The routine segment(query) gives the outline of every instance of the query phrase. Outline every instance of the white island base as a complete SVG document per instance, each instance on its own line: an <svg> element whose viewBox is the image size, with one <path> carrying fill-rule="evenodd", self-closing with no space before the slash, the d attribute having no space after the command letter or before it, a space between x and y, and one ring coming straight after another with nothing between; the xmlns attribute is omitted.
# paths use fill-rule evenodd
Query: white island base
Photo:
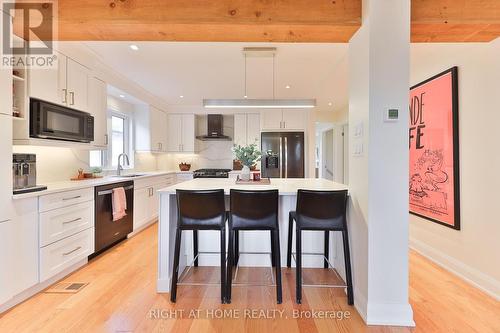
<svg viewBox="0 0 500 333"><path fill-rule="evenodd" d="M305 179L271 179L271 185L236 185L234 179L196 179L184 182L159 190L160 196L160 201L158 249L158 275L157 292L169 292L173 261L175 235L177 222L177 216L176 189L193 190L224 189L226 196L226 206L229 210L229 189L265 190L272 189L279 189L279 215L281 263L282 267L286 267L286 253L288 237L288 221L289 211L295 210L297 189L322 190L346 190L347 186L322 179ZM240 252L270 252L270 233L266 231L239 231ZM324 249L324 232L312 231L304 231L302 240L303 252L312 253L322 253ZM219 252L219 231L198 231L198 252ZM192 231L183 231L179 272L183 272L186 266L193 261ZM240 254L239 266L271 266L270 256L265 254ZM330 236L330 263L343 262L342 253L338 254L337 249L342 248L342 242L336 242L337 237ZM220 266L219 254L199 254L199 266ZM323 268L323 258L318 256L303 255L303 267ZM295 248L293 243L293 253Z"/></svg>

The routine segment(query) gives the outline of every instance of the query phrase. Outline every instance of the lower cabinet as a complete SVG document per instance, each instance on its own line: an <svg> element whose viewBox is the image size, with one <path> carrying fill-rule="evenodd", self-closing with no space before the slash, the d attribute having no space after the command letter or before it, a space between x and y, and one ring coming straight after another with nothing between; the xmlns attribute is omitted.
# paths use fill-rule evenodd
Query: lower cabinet
<svg viewBox="0 0 500 333"><path fill-rule="evenodd" d="M94 219L94 204L93 187L82 189L62 192L40 196L39 200L38 219L40 228L39 233L39 265L40 283L47 280L82 260L86 259L90 255L94 252Z"/></svg>
<svg viewBox="0 0 500 333"><path fill-rule="evenodd" d="M94 228L90 228L76 234L63 239L40 249L40 280L44 281L54 276L69 267L86 258L94 252Z"/></svg>
<svg viewBox="0 0 500 333"><path fill-rule="evenodd" d="M29 288L35 285L39 282L38 269L38 203L37 198L26 198L12 201L9 214L10 218L0 222L0 300L1 305L16 295Z"/></svg>

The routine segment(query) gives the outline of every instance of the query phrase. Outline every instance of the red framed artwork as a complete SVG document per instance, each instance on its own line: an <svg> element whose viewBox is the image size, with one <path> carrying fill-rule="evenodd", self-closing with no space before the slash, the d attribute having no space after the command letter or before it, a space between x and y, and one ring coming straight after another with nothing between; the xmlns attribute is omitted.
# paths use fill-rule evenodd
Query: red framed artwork
<svg viewBox="0 0 500 333"><path fill-rule="evenodd" d="M458 67L453 67L410 88L409 125L409 148L410 152L409 171L409 209L410 213L460 231L459 159L458 130Z"/></svg>

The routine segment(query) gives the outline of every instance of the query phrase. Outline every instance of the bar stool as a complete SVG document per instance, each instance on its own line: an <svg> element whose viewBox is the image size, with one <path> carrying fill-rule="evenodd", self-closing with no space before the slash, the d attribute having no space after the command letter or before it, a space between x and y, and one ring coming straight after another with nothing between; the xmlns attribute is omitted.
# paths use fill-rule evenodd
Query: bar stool
<svg viewBox="0 0 500 333"><path fill-rule="evenodd" d="M347 222L346 216L347 194L347 190L337 191L324 191L298 190L296 211L289 212L289 221L287 255L287 267L291 267L292 246L293 234L293 224L296 220L296 302L300 305L302 297L302 262L301 231L306 230L325 231L325 240L324 253L310 253L308 254L320 255L324 255L324 268L328 268L329 263L328 258L328 243L329 239L328 235L330 231L341 231L343 238L344 257L346 277L346 283L347 291L348 304L353 306L353 292L350 257Z"/></svg>
<svg viewBox="0 0 500 333"><path fill-rule="evenodd" d="M171 302L176 302L176 298L178 279L179 261L182 231L187 230L192 230L194 234L194 261L196 267L199 254L197 243L197 234L198 230L220 230L220 256L221 278L220 284L221 290L221 303L225 303L225 290L226 264L225 241L226 237L225 232L225 224L228 217L225 208L224 189L216 190L199 190L195 191L187 190L176 190L178 218L176 232L173 269L170 296Z"/></svg>
<svg viewBox="0 0 500 333"><path fill-rule="evenodd" d="M279 229L278 218L278 190L259 190L255 191L249 190L239 190L231 189L230 194L230 209L228 223L229 237L227 275L226 282L227 286L226 299L226 303L231 303L232 273L232 267L235 261L235 256L239 254L239 250L235 250L234 243L238 231L243 230L268 230L271 232L272 248L271 254L274 258L276 281L277 304L281 304L282 300L281 266L280 261Z"/></svg>

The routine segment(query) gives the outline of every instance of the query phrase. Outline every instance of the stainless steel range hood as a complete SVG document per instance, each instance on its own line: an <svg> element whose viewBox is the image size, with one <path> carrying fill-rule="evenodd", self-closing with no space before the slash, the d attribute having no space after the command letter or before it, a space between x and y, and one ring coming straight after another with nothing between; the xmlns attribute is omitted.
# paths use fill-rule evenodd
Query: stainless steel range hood
<svg viewBox="0 0 500 333"><path fill-rule="evenodd" d="M230 137L223 134L223 115L219 114L208 114L207 117L207 134L205 135L197 136L196 138L202 141L229 141L233 140Z"/></svg>

